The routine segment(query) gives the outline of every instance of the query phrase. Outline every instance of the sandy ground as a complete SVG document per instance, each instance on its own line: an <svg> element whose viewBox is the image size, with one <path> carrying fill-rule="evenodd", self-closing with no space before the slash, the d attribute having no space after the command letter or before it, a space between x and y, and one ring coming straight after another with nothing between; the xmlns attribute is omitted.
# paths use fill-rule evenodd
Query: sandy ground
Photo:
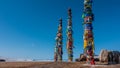
<svg viewBox="0 0 120 68"><path fill-rule="evenodd" d="M120 64L108 65L99 64L93 65L92 66L87 64L83 64L82 62L0 62L0 68L120 68Z"/></svg>

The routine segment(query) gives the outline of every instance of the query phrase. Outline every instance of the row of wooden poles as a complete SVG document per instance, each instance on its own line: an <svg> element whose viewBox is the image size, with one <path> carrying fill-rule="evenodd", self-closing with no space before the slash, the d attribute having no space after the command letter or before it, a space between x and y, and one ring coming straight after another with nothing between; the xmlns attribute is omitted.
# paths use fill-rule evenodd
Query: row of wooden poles
<svg viewBox="0 0 120 68"><path fill-rule="evenodd" d="M67 47L68 55L68 59L69 61L73 61L73 43L72 32L73 34L72 25L72 17L71 13L72 15L71 10L70 8L68 11L68 20L67 31L66 29L67 33ZM62 60L63 50L62 52L63 47L62 49L63 45L62 40L63 40L62 31L62 18L61 20L60 18L59 23L56 39L56 44L54 54L54 61L62 61Z"/></svg>
<svg viewBox="0 0 120 68"><path fill-rule="evenodd" d="M82 16L82 17L84 21L83 25L84 29L83 39L84 41L84 54L87 58L87 60L86 60L88 64L95 64L94 61L94 42L92 28L93 30L92 23L93 19L94 21L94 16L92 12L92 0L84 0L84 10ZM72 16L71 9L68 9L68 19L67 30L66 34L67 32L67 46L66 44L67 48L68 56L68 61L72 62L73 60L73 41L72 32L73 34L72 25ZM57 61L62 61L62 57L63 53L62 49L63 45L62 40L63 40L62 31L62 19L60 19L60 22L58 28L56 39L56 43L54 55L54 59L55 63Z"/></svg>

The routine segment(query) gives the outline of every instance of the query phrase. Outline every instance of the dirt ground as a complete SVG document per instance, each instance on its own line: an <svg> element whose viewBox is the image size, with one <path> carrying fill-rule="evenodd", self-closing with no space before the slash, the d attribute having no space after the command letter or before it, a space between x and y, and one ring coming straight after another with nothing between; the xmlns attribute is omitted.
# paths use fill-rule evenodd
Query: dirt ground
<svg viewBox="0 0 120 68"><path fill-rule="evenodd" d="M90 66L92 65L83 64L82 62L0 62L0 68L120 68L120 64L108 65L98 64L94 65Z"/></svg>

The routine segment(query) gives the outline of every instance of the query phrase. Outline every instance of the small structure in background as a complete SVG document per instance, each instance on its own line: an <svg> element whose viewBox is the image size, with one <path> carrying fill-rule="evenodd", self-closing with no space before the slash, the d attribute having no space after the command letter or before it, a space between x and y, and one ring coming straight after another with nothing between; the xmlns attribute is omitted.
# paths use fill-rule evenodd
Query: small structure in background
<svg viewBox="0 0 120 68"><path fill-rule="evenodd" d="M84 27L84 33L83 37L84 43L84 55L86 56L86 60L87 64L95 65L93 64L95 64L94 59L94 44L93 31L92 33L93 27L92 26L92 22L94 19L94 17L92 11L92 0L84 0L84 10L82 16L82 17L84 21L83 25Z"/></svg>
<svg viewBox="0 0 120 68"><path fill-rule="evenodd" d="M105 50L101 50L99 57L100 62L110 64L119 64L120 62L120 52L118 51L111 51Z"/></svg>
<svg viewBox="0 0 120 68"><path fill-rule="evenodd" d="M6 62L6 60L4 59L0 59L0 62Z"/></svg>
<svg viewBox="0 0 120 68"><path fill-rule="evenodd" d="M84 54L80 54L80 57L74 60L77 62L85 62L87 58ZM99 56L98 55L94 55L94 61L99 62Z"/></svg>
<svg viewBox="0 0 120 68"><path fill-rule="evenodd" d="M62 59L62 55L63 53L62 48L63 44L62 39L63 39L62 34L62 18L61 20L60 18L59 23L56 39L55 37L56 43L54 54L54 61L57 62L55 61L60 61L61 63Z"/></svg>
<svg viewBox="0 0 120 68"><path fill-rule="evenodd" d="M77 62L81 62L86 61L86 56L84 54L80 54L80 57L77 59L74 60Z"/></svg>
<svg viewBox="0 0 120 68"><path fill-rule="evenodd" d="M68 57L68 61L71 62L73 61L73 39L72 35L73 31L72 28L72 15L70 7L68 10L68 23L66 33L67 31L67 47Z"/></svg>

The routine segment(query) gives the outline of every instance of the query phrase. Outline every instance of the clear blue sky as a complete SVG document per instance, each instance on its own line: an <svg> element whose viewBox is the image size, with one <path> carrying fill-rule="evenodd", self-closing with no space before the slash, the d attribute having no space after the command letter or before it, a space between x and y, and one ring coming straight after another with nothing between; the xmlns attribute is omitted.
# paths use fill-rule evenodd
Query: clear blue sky
<svg viewBox="0 0 120 68"><path fill-rule="evenodd" d="M82 21L83 21L81 17L83 9L83 0L0 0L0 56L2 56L12 58L21 58L40 59L53 59L54 49L55 43L55 39L58 25L59 21L58 21L61 16L63 18L64 42L63 40L64 46L64 53L63 55L64 59L67 59L66 42L66 35L67 15L67 10L70 6L72 10L73 22L73 27L74 35L73 33L74 41L74 47L75 45L74 52L74 58L80 57L79 56L79 54L83 52L83 40L82 35L83 37L83 32ZM101 49L118 50L120 51L120 4L120 0L92 0L94 1L93 6L93 12L95 15L95 21L93 22L93 26L95 45L95 53L98 55Z"/></svg>

